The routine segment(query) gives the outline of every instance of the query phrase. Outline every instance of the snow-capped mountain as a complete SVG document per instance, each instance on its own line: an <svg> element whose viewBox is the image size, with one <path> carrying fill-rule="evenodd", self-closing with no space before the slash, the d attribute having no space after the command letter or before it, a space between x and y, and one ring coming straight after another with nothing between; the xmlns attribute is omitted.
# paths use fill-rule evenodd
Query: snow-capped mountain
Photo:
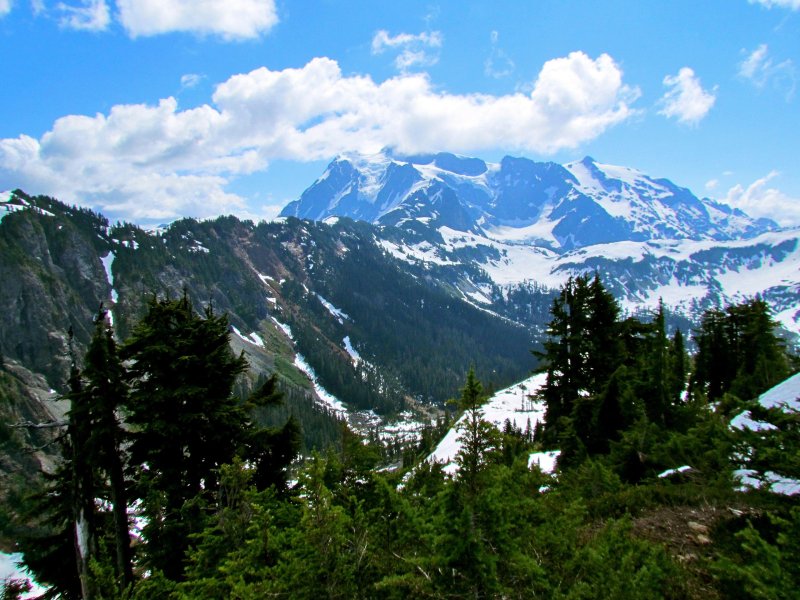
<svg viewBox="0 0 800 600"><path fill-rule="evenodd" d="M398 157L386 152L371 156L347 155L333 161L323 175L283 211L284 215L317 220L340 215L379 224L381 243L388 253L406 262L447 271L465 300L491 311L524 286L560 287L571 275L597 271L629 312L652 308L662 299L675 313L694 323L703 310L761 294L773 307L777 318L788 330L800 334L800 230L781 230L772 220L751 218L741 211L695 194L665 179L654 179L632 168L602 164L589 157L564 165L506 157L496 164L450 154Z"/></svg>
<svg viewBox="0 0 800 600"><path fill-rule="evenodd" d="M634 169L598 163L590 157L563 166L549 162L537 162L524 158L505 157L497 164L445 153L415 156L393 156L389 151L374 155L346 155L334 160L321 177L283 211L281 215L318 220L331 216L348 217L383 225L402 225L411 219L431 226L481 234L491 239L505 239L561 251L602 243L664 239L682 239L726 241L752 237L778 228L775 223L766 219L754 220L742 212L706 198L702 199L665 179L654 179Z"/></svg>

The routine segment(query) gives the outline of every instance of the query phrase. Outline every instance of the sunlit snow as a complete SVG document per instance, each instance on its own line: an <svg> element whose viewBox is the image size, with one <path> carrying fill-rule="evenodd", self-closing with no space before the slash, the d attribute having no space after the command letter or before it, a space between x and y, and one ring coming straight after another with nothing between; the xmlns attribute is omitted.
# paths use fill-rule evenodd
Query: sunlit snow
<svg viewBox="0 0 800 600"><path fill-rule="evenodd" d="M795 414L800 413L800 372L767 391L759 397L758 402L762 407L770 409L777 409ZM776 494L791 495L800 494L800 481L782 476L771 471L759 473L751 469L739 469L734 473L744 488L750 487L757 488L765 487ZM748 429L752 431L771 431L779 429L774 424L753 420L751 413L747 411L738 415L731 422L732 427L738 429Z"/></svg>
<svg viewBox="0 0 800 600"><path fill-rule="evenodd" d="M519 383L498 392L487 401L482 408L483 418L501 428L508 419L514 426L523 430L535 428L536 424L544 419L544 407L543 403L533 401L530 396L536 393L546 381L546 374L541 373L533 376ZM451 474L457 472L457 466L454 461L460 447L458 425L466 418L463 416L451 429L428 457L428 461L441 463L445 465L444 470Z"/></svg>
<svg viewBox="0 0 800 600"><path fill-rule="evenodd" d="M0 586L7 579L19 579L28 580L32 585L31 591L21 596L24 599L37 597L45 592L45 588L39 586L27 571L17 567L17 563L22 560L22 555L18 553L8 554L0 552Z"/></svg>
<svg viewBox="0 0 800 600"><path fill-rule="evenodd" d="M343 323L343 320L350 320L350 317L344 312L337 308L323 297L317 293L317 297L321 303L328 311L331 315L339 321L339 323Z"/></svg>
<svg viewBox="0 0 800 600"><path fill-rule="evenodd" d="M296 367L305 373L311 382L319 398L325 406L342 416L347 415L347 408L340 400L330 393L320 384L314 371L302 355L298 353L295 357L294 364Z"/></svg>
<svg viewBox="0 0 800 600"><path fill-rule="evenodd" d="M343 340L344 347L347 352L351 356L354 366L357 366L362 360L360 355L357 351L352 344L349 336L345 336Z"/></svg>

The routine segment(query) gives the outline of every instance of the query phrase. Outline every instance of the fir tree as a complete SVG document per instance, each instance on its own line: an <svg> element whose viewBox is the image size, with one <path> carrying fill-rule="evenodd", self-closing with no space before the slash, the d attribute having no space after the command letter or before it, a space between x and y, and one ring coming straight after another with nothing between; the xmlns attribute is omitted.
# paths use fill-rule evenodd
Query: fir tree
<svg viewBox="0 0 800 600"><path fill-rule="evenodd" d="M184 554L189 545L189 535L202 529L202 506L218 488L219 467L232 461L247 435L249 420L243 405L232 396L231 391L236 377L246 366L245 358L234 356L228 344L228 322L226 316L216 316L210 306L201 318L194 310L191 302L185 294L180 300L151 300L148 312L135 328L120 353L130 364L131 390L127 403L128 421L134 428L130 450L132 463L137 468L140 484L138 494L141 499L148 522L143 533L148 543L147 554L150 565L161 570L169 579L178 580L182 575Z"/></svg>
<svg viewBox="0 0 800 600"><path fill-rule="evenodd" d="M99 469L104 480L108 481L112 507L116 555L115 568L122 589L128 588L133 582L131 561L130 538L127 510L128 496L124 473L123 431L117 419L117 410L126 402L127 390L125 382L125 371L119 359L112 330L107 321L107 314L102 305L95 320L95 331L86 354L83 374L85 385L83 402L86 406L83 412L91 429L85 450L89 460Z"/></svg>

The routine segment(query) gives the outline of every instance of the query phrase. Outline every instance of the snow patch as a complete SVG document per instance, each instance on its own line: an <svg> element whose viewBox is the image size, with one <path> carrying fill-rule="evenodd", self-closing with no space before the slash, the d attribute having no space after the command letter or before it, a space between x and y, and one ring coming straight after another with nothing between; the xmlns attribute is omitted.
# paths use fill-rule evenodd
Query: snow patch
<svg viewBox="0 0 800 600"><path fill-rule="evenodd" d="M266 347L263 339L258 333L254 332L246 336L241 333L235 326L231 325L231 328L237 337L244 341L262 348Z"/></svg>
<svg viewBox="0 0 800 600"><path fill-rule="evenodd" d="M343 340L344 347L348 354L350 355L353 362L354 366L358 366L358 365L362 360L361 356L353 346L349 336L345 336Z"/></svg>
<svg viewBox="0 0 800 600"><path fill-rule="evenodd" d="M684 465L679 467L666 470L659 474L657 478L666 478L671 476L677 474L692 470L692 467L688 465Z"/></svg>
<svg viewBox="0 0 800 600"><path fill-rule="evenodd" d="M546 373L540 373L498 392L487 401L482 407L483 419L502 428L508 419L515 427L526 430L529 425L532 430L538 422L543 421L545 409L543 402L534 402L531 397L546 383ZM461 447L459 440L460 434L458 427L467 417L463 415L448 432L440 443L428 457L427 461L443 463L445 472L452 474L456 472L458 468L454 461Z"/></svg>
<svg viewBox="0 0 800 600"><path fill-rule="evenodd" d="M555 451L538 452L530 454L528 462L528 468L531 469L536 465L544 474L550 474L555 471L557 460L560 455L560 450L553 450Z"/></svg>
<svg viewBox="0 0 800 600"><path fill-rule="evenodd" d="M347 415L347 409L343 402L327 391L319 382L315 372L302 355L297 353L295 357L294 364L298 369L305 373L311 382L317 394L323 405L341 416Z"/></svg>
<svg viewBox="0 0 800 600"><path fill-rule="evenodd" d="M317 297L321 303L328 311L333 317L337 319L340 324L343 324L344 320L350 320L350 317L345 313L333 305L320 295L316 294Z"/></svg>
<svg viewBox="0 0 800 600"><path fill-rule="evenodd" d="M35 598L45 593L46 589L41 586L34 580L32 575L25 569L16 565L23 560L22 554L18 553L9 554L0 552L0 584L7 579L20 579L27 580L31 583L32 587L31 591L21 596L22 599Z"/></svg>
<svg viewBox="0 0 800 600"><path fill-rule="evenodd" d="M273 317L272 316L272 321L279 327L290 340L294 341L293 334L289 325L283 324Z"/></svg>

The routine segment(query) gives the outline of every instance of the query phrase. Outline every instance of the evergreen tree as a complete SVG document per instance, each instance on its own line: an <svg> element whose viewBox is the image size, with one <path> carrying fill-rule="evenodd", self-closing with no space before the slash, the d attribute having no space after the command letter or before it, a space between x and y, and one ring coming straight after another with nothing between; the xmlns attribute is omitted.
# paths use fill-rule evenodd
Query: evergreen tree
<svg viewBox="0 0 800 600"><path fill-rule="evenodd" d="M598 275L591 280L585 275L568 281L554 301L547 339L544 344L544 352L538 354L546 362L547 380L540 395L546 404L545 423L545 444L560 447L562 464L574 463L587 452L594 453L615 430L598 431L598 416L603 400L603 395L610 378L624 362L627 354L623 327L619 320L620 309L614 298L604 287ZM602 426L608 428L608 410L616 410L608 404L605 409Z"/></svg>
<svg viewBox="0 0 800 600"><path fill-rule="evenodd" d="M100 470L103 484L108 480L113 517L113 525L116 554L115 568L122 590L127 588L134 582L131 562L130 537L127 510L128 496L124 473L123 431L117 419L117 410L126 402L127 390L125 379L125 371L119 359L112 330L107 321L107 314L102 305L95 320L95 331L86 354L83 375L85 386L82 400L85 405L83 415L91 429L84 451L92 464Z"/></svg>
<svg viewBox="0 0 800 600"><path fill-rule="evenodd" d="M775 334L776 325L770 314L769 306L762 300L757 298L728 308L724 311L714 310L705 312L699 330L695 332L695 340L698 348L691 380L693 394L702 393L711 402L721 399L724 394L729 392L742 399L752 399L784 379L789 373L789 363L785 347Z"/></svg>
<svg viewBox="0 0 800 600"><path fill-rule="evenodd" d="M473 498L477 495L480 489L481 472L485 469L499 449L500 441L500 436L495 426L484 419L481 407L487 398L483 394L483 386L471 368L468 373L459 403L459 407L464 413L463 422L458 425L459 434L458 441L462 445L455 459L459 469L458 479L463 482L469 496Z"/></svg>
<svg viewBox="0 0 800 600"><path fill-rule="evenodd" d="M147 558L150 566L159 569L170 579L179 580L182 576L184 554L189 545L189 535L203 528L202 505L211 499L218 486L219 468L231 461L245 441L249 427L249 419L244 406L232 396L231 391L236 377L247 366L243 356L234 356L228 344L228 322L226 316L217 316L209 306L202 317L195 312L185 292L179 300L151 300L148 311L121 350L122 357L130 363L131 392L127 401L128 421L134 428L130 449L132 464L136 467L140 483L138 492L148 522L143 531L147 543Z"/></svg>

